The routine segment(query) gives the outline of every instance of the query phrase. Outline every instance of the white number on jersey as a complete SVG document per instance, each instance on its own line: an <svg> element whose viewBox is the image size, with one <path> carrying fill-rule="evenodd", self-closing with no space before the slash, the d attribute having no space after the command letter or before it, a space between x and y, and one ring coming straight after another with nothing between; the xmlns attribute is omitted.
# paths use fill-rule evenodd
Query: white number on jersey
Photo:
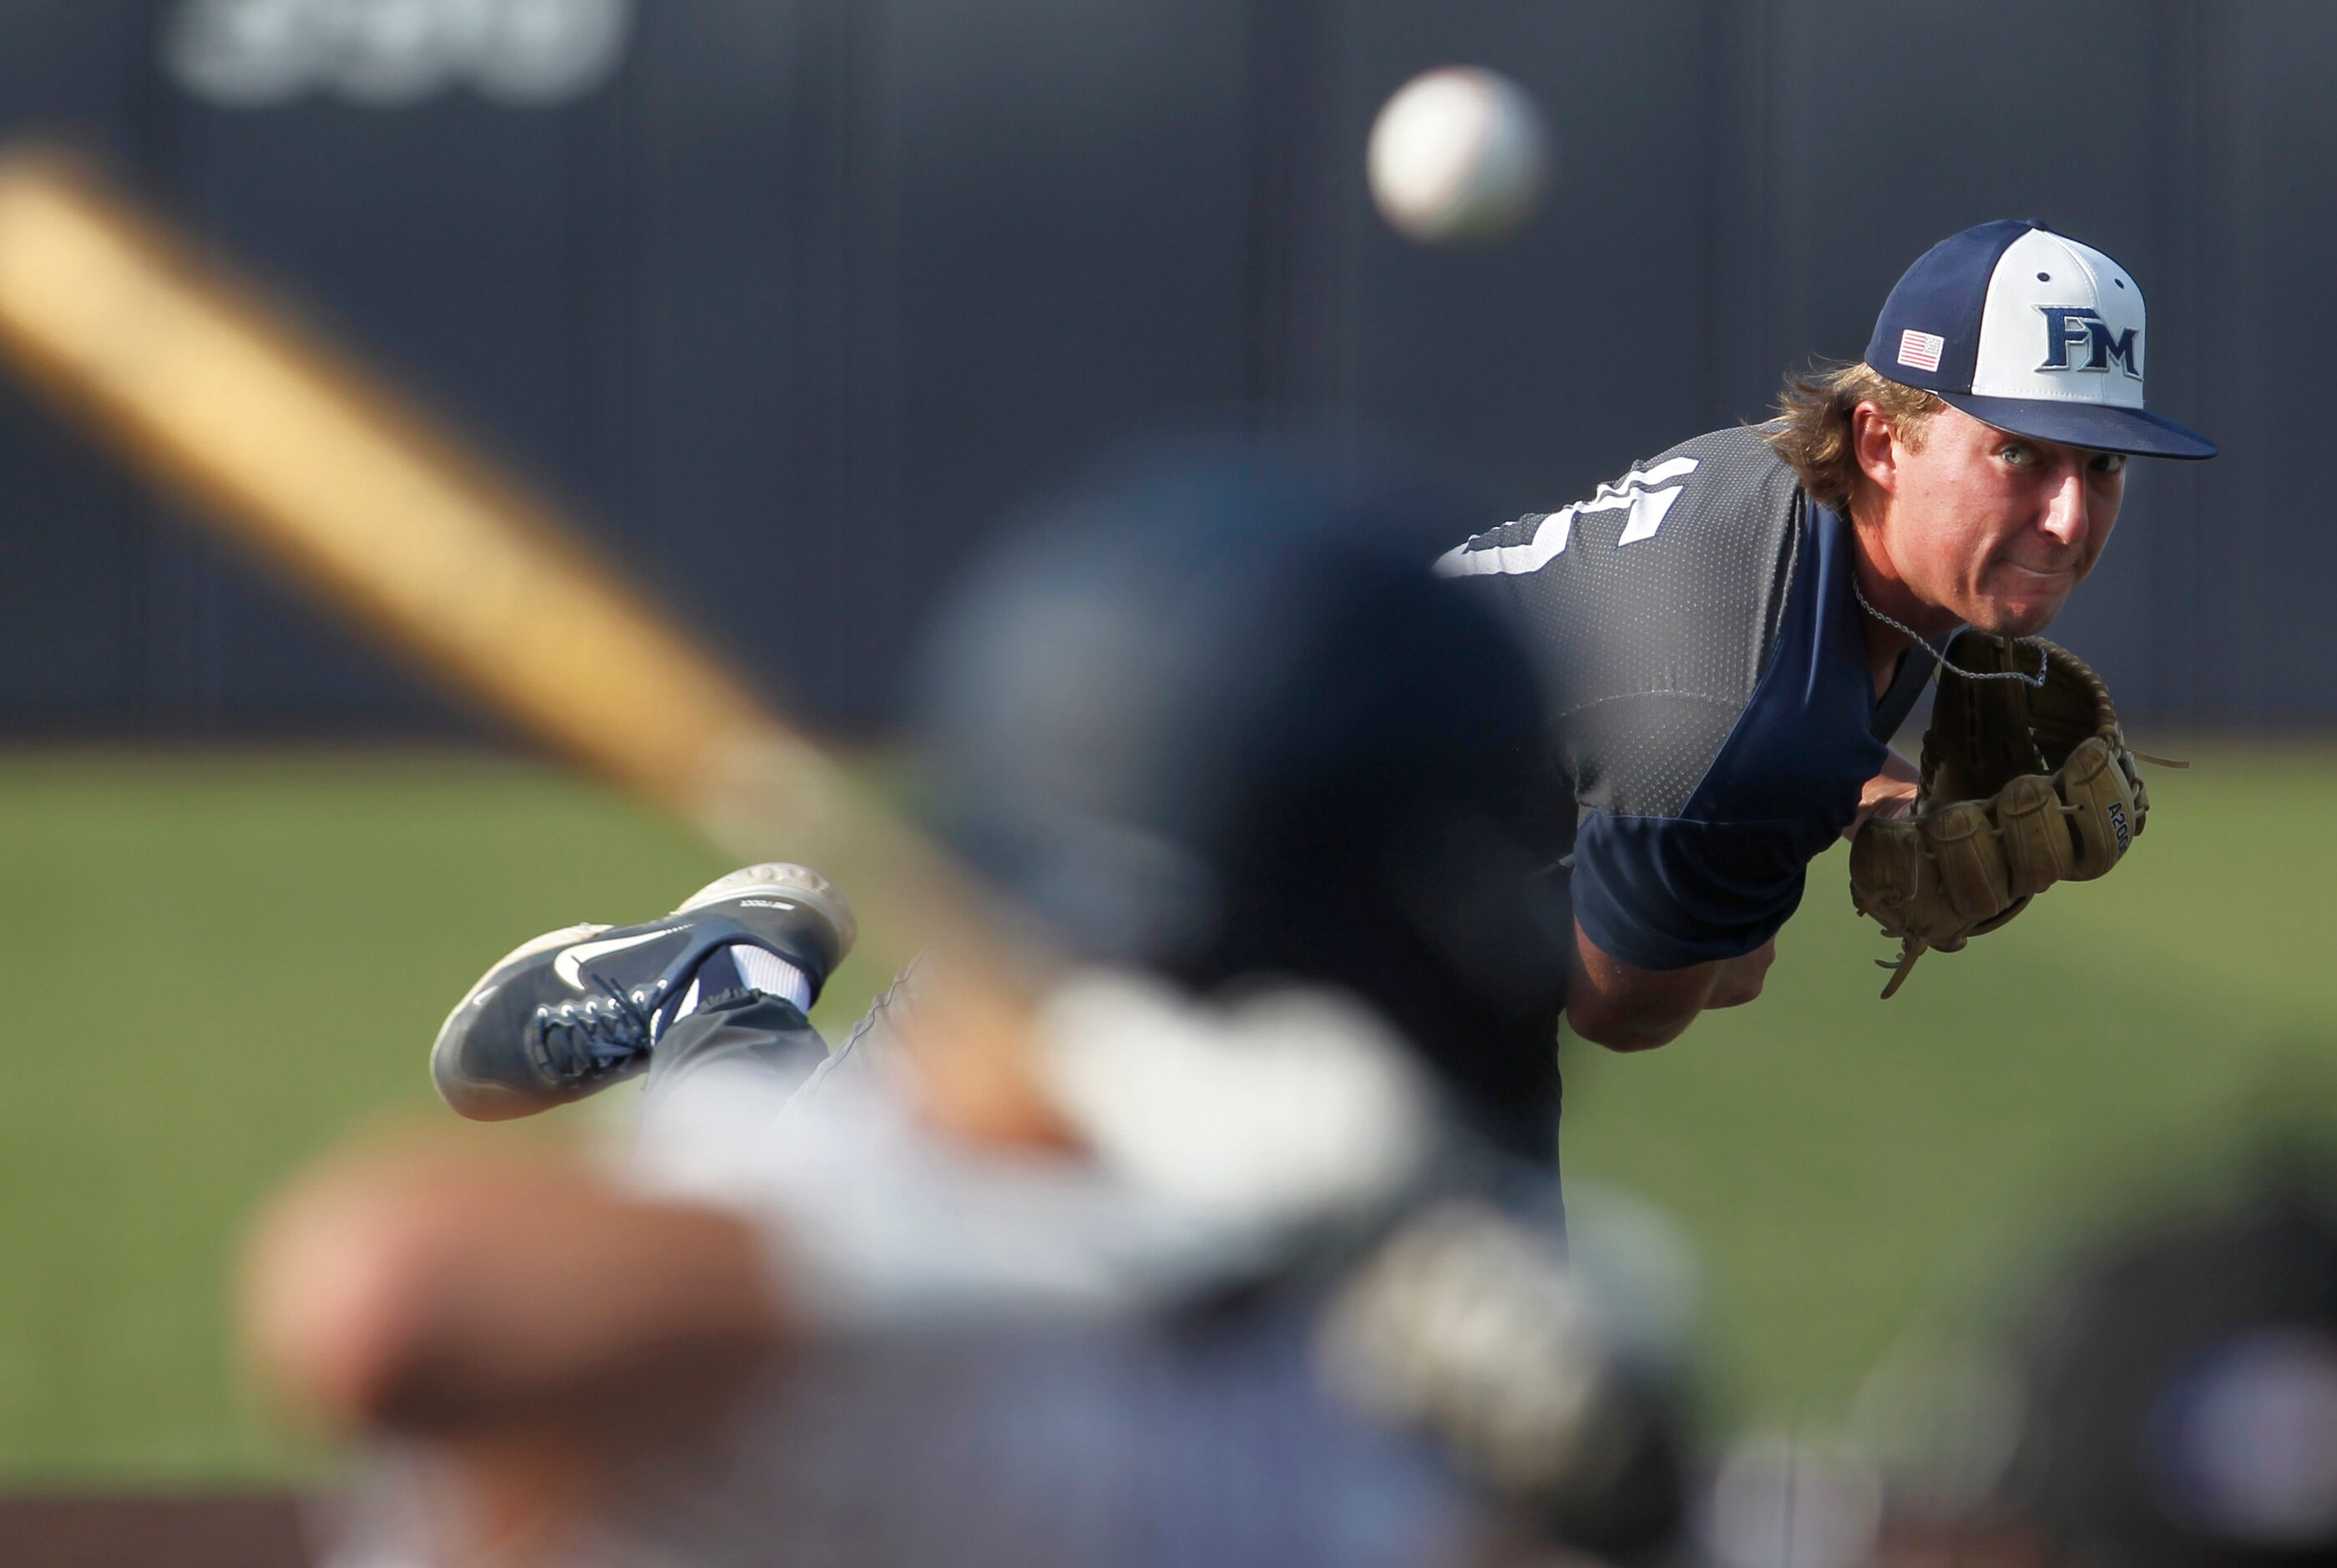
<svg viewBox="0 0 2337 1568"><path fill-rule="evenodd" d="M1653 536L1685 488L1680 482L1698 467L1698 459L1683 457L1660 463L1647 470L1633 470L1616 482L1600 485L1593 498L1543 516L1530 540L1474 551L1465 543L1437 560L1435 569L1440 575L1524 574L1536 572L1567 549L1575 518L1590 513L1626 511L1628 514L1617 543L1618 548Z"/></svg>

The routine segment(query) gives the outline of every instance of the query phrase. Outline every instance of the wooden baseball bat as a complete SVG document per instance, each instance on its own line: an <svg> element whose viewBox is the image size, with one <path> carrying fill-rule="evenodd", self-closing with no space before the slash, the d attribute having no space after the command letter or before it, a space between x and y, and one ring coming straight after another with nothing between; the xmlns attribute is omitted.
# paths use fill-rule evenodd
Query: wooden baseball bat
<svg viewBox="0 0 2337 1568"><path fill-rule="evenodd" d="M723 662L655 609L550 505L127 197L83 159L38 147L0 151L0 349L150 478L192 501L225 534L451 686L583 766L678 812L740 858L885 856L894 869L929 885L944 875L915 835L863 805L863 794L821 751L765 706Z"/></svg>

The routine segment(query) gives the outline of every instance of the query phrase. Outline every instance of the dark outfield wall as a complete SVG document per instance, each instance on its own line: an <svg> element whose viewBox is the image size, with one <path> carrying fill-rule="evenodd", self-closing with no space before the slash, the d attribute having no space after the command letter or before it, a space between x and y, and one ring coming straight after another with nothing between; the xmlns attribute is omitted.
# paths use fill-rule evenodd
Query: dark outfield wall
<svg viewBox="0 0 2337 1568"><path fill-rule="evenodd" d="M2337 138L2337 8L2321 0L1976 0L1930 7L1802 0L378 0L369 32L336 34L347 0L0 0L0 123L67 129L130 167L186 215L534 471L791 700L852 727L878 723L906 641L965 548L1012 499L1122 428L1196 410L1295 405L1413 435L1488 495L1488 518L1554 507L1686 434L1758 413L1781 368L1813 352L1853 356L1896 271L1938 236L1999 215L2040 217L2117 255L2150 290L2153 405L2222 437L2223 461L2138 472L2116 548L2061 627L2137 709L2170 722L2321 723L2337 714L2337 660L2317 636L2337 548L2322 501L2337 211L2326 194ZM220 554L22 399L0 391L0 733L406 728L445 722L442 707ZM1412 250L1376 225L1360 191L1361 146L1374 108L1413 71L1455 60L1499 65L1541 96L1564 140L1564 180L1550 208L1509 247L1469 257Z"/></svg>

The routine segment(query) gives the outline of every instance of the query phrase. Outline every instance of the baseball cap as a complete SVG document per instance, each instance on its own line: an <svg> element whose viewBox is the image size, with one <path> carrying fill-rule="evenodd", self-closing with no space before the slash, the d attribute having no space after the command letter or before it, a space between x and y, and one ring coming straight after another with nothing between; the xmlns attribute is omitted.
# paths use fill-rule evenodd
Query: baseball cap
<svg viewBox="0 0 2337 1568"><path fill-rule="evenodd" d="M1902 276L1882 308L1864 358L1871 368L1891 379L1931 391L1952 407L2000 429L2045 440L2104 451L2194 459L2215 456L2218 446L2202 434L2145 409L2146 309L2140 289L2127 270L2100 251L2029 220L2007 220L1970 228L1933 246Z"/></svg>

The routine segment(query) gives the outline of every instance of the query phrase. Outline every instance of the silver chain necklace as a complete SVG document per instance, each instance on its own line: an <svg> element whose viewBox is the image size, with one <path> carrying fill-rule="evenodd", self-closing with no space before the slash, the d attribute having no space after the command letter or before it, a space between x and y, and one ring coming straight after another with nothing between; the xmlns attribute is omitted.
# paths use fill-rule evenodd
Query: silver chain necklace
<svg viewBox="0 0 2337 1568"><path fill-rule="evenodd" d="M1954 665L1941 650L1935 648L1910 627L1878 610L1864 596L1853 569L1851 581L1854 596L1863 611L1879 622L1906 635L1932 657L1941 668L1968 680L2008 679L2019 681L2039 690L2045 686L2049 654L2040 640L2033 638L2015 639L2039 647L2040 669L2034 677L2018 670L1997 671L1974 671Z"/></svg>

